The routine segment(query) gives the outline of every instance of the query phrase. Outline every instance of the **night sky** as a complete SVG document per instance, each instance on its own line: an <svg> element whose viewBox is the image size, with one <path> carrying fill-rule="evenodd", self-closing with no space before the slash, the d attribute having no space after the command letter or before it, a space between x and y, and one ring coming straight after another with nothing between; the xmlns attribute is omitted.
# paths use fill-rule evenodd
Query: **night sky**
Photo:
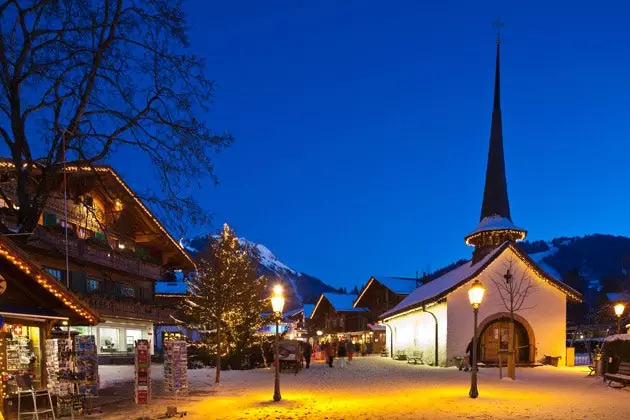
<svg viewBox="0 0 630 420"><path fill-rule="evenodd" d="M232 130L237 142L215 159L220 186L206 185L198 195L204 206L215 214L215 229L227 220L241 236L268 246L285 264L335 285L361 285L372 275L414 276L417 271L434 270L472 253L463 240L479 220L490 127L496 34L491 25L499 13L506 24L502 47L502 107L508 186L514 223L528 230L532 240L599 232L626 235L630 229L628 213L630 90L630 8L625 1L609 7L591 2L541 2L518 9L508 2L488 2L280 1L189 1L192 50L208 59L208 75L219 84L213 109L206 117L215 130ZM113 162L133 187L143 185L142 166Z"/></svg>

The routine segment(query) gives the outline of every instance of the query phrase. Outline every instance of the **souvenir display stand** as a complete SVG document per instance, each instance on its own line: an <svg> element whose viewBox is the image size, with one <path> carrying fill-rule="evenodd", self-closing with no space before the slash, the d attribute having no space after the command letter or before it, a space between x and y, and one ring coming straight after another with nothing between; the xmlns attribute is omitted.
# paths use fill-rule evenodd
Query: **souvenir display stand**
<svg viewBox="0 0 630 420"><path fill-rule="evenodd" d="M143 407L143 413L142 417L144 420L144 407L150 403L151 395L151 381L150 377L151 361L149 340L144 339L135 341L135 402Z"/></svg>
<svg viewBox="0 0 630 420"><path fill-rule="evenodd" d="M94 398L98 398L99 379L98 370L98 359L95 338L93 335L81 335L75 337L75 358L76 368L75 375L77 392L81 395L84 400L84 410L90 415L94 409L92 402Z"/></svg>
<svg viewBox="0 0 630 420"><path fill-rule="evenodd" d="M47 387L51 394L57 396L57 416L73 415L73 411L81 410L82 406L82 401L81 396L76 393L75 384L75 377L72 344L72 340L68 338L64 339L55 338L46 340L46 368L48 380Z"/></svg>
<svg viewBox="0 0 630 420"><path fill-rule="evenodd" d="M166 416L169 417L177 416L181 417L185 416L187 412L178 412L177 407L179 393L186 392L188 388L187 371L188 364L187 357L187 343L182 340L168 340L164 342L165 353L164 356L164 381L166 391L175 395L175 406L167 406Z"/></svg>

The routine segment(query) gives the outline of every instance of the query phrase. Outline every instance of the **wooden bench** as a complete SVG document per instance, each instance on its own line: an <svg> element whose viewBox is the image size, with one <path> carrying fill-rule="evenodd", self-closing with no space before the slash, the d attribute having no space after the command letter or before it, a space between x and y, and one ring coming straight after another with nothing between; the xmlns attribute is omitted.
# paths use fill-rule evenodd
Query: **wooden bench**
<svg viewBox="0 0 630 420"><path fill-rule="evenodd" d="M422 363L423 362L422 357L423 359L423 352L419 351L413 351L411 355L407 355L407 359L408 363L411 363L418 364L418 362Z"/></svg>
<svg viewBox="0 0 630 420"><path fill-rule="evenodd" d="M395 353L394 359L399 360L406 360L407 357L404 350L397 350Z"/></svg>
<svg viewBox="0 0 630 420"><path fill-rule="evenodd" d="M618 372L614 374L608 373L604 374L605 380L608 380L609 387L614 382L621 384L621 388L622 388L630 384L630 362L621 362L618 369Z"/></svg>

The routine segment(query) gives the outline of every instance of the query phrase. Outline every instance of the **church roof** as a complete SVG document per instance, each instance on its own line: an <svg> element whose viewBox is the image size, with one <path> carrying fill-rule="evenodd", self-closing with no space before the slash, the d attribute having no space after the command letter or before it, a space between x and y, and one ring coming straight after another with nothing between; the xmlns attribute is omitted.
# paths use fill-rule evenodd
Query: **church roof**
<svg viewBox="0 0 630 420"><path fill-rule="evenodd" d="M521 232L525 232L525 230L521 228L516 226L511 220L501 216L494 215L485 217L480 221L475 230L468 234L465 238L469 238L481 232L489 231L504 230L512 230Z"/></svg>
<svg viewBox="0 0 630 420"><path fill-rule="evenodd" d="M481 274L486 267L507 249L509 248L518 256L534 271L550 284L566 294L568 298L579 302L583 300L581 294L558 279L550 275L542 269L524 252L513 243L508 241L492 251L479 261L466 263L421 286L408 296L395 307L381 315L380 319L390 318L405 312L439 301L458 288Z"/></svg>

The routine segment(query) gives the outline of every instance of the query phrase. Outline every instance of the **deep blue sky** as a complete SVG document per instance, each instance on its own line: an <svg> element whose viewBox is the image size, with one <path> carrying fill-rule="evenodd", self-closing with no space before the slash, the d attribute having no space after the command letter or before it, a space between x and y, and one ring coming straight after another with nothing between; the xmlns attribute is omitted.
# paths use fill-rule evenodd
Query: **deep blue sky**
<svg viewBox="0 0 630 420"><path fill-rule="evenodd" d="M529 230L529 240L595 233L629 234L630 222L628 215L630 76L630 9L622 1L613 6L589 2L540 2L520 8L508 2L259 1L197 1L189 1L192 50L208 59L208 75L219 83L215 105L206 117L214 129L232 131L237 142L215 159L220 186L205 186L199 197L205 207L215 213L216 227L227 220L239 234L269 247L285 264L335 285L363 284L371 275L415 276L415 270L436 269L471 253L462 238L475 227L479 217L489 137L496 37L490 23L500 14L506 24L502 53L502 93L504 137L509 191L514 223ZM136 186L143 177L128 165L120 171Z"/></svg>

